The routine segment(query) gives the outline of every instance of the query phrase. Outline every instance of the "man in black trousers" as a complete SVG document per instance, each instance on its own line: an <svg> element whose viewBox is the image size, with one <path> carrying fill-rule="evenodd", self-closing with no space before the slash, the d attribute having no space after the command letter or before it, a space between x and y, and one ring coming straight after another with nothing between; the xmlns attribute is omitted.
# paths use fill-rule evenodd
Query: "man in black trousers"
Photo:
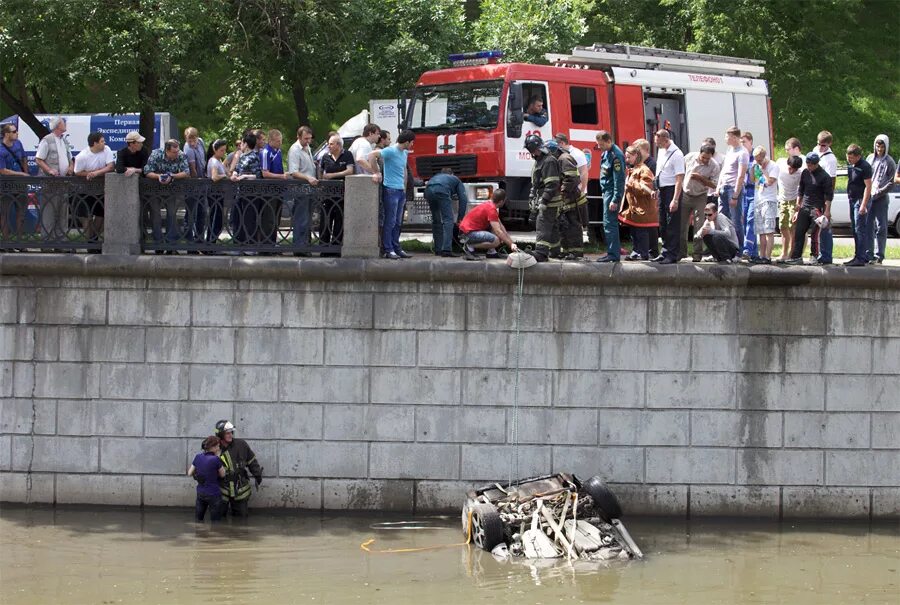
<svg viewBox="0 0 900 605"><path fill-rule="evenodd" d="M820 158L816 152L810 152L806 157L806 168L801 175L799 186L793 247L791 257L784 263L795 265L803 264L802 257L806 234L812 228L817 227L816 220L824 215L830 223L831 217L830 208L833 197L833 181L831 176L819 166ZM832 254L830 248L825 241L827 250L822 250L820 245L820 253L830 259Z"/></svg>

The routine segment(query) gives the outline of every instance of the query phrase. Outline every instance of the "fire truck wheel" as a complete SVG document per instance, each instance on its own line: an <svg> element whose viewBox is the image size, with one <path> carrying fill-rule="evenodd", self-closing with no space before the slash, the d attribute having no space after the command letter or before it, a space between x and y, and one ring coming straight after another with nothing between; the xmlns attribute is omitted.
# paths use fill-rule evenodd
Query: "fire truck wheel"
<svg viewBox="0 0 900 605"><path fill-rule="evenodd" d="M620 519L623 513L620 505L616 497L599 475L589 478L583 485L584 490L590 495L594 503L595 510L599 517L605 522L609 523L611 519Z"/></svg>
<svg viewBox="0 0 900 605"><path fill-rule="evenodd" d="M475 545L484 550L490 552L494 547L503 542L504 534L503 522L498 512L494 506L489 504L476 504L471 507L472 511L472 541Z"/></svg>

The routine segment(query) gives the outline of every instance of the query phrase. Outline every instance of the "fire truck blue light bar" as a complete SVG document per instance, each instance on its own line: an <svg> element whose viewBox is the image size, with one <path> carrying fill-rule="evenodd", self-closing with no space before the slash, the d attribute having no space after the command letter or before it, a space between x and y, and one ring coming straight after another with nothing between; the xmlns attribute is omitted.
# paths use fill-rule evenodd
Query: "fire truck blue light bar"
<svg viewBox="0 0 900 605"><path fill-rule="evenodd" d="M496 63L499 58L503 57L503 52L499 50L492 50L488 51L481 51L453 54L448 57L450 62L453 66L462 66L481 65L491 63Z"/></svg>

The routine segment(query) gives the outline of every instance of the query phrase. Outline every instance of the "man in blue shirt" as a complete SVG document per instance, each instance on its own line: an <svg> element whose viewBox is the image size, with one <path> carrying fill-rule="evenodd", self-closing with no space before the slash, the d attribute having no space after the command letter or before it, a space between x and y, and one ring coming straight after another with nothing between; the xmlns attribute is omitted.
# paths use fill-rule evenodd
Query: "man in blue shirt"
<svg viewBox="0 0 900 605"><path fill-rule="evenodd" d="M424 196L428 202L431 210L434 251L436 255L444 257L459 256L453 254L452 248L454 220L452 214L452 196L456 196L458 200L457 223L461 222L466 213L468 200L464 185L453 173L452 168L444 168L441 173L434 175L428 182L425 189Z"/></svg>
<svg viewBox="0 0 900 605"><path fill-rule="evenodd" d="M28 167L27 160L23 145L18 139L18 130L17 126L11 123L6 123L2 125L2 145L0 145L0 174L14 176L28 176Z"/></svg>
<svg viewBox="0 0 900 605"><path fill-rule="evenodd" d="M195 127L188 127L184 132L185 142L182 150L188 163L190 178L206 178L206 146L198 131ZM199 196L189 195L184 198L187 212L185 218L185 230L188 240L197 243L205 241L207 217L206 207ZM196 250L189 253L197 254Z"/></svg>
<svg viewBox="0 0 900 605"><path fill-rule="evenodd" d="M385 148L372 151L368 157L368 162L374 171L372 180L383 183L384 220L383 225L383 244L385 258L392 259L408 258L412 256L402 250L400 243L400 235L406 200L405 185L407 158L416 136L411 130L404 130L399 135L395 144ZM382 158L384 166L384 177L380 172L380 168L376 160Z"/></svg>
<svg viewBox="0 0 900 605"><path fill-rule="evenodd" d="M546 111L544 108L544 101L537 95L533 95L530 99L523 120L530 122L539 128L545 125L549 119Z"/></svg>
<svg viewBox="0 0 900 605"><path fill-rule="evenodd" d="M27 161L23 147L18 138L18 129L16 125L6 122L2 127L2 144L0 144L0 175L7 176L28 176ZM0 227L3 239L9 239L10 233L10 222L15 222L15 233L21 237L24 225L25 214L27 210L27 197L23 194L12 194L12 199L5 197L0 202Z"/></svg>
<svg viewBox="0 0 900 605"><path fill-rule="evenodd" d="M745 177L745 183L741 193L740 210L742 223L744 227L742 241L742 255L750 259L758 259L758 252L755 229L755 186L761 176L761 170L755 162L753 154L754 146L754 139L752 133L745 131L741 133L741 143L750 156L748 167Z"/></svg>
<svg viewBox="0 0 900 605"><path fill-rule="evenodd" d="M285 174L284 170L282 152L283 135L279 130L273 129L268 132L266 146L259 152L260 160L260 166L263 178L288 179L289 175ZM262 243L277 244L277 237L278 225L282 207L282 200L273 196L265 200L259 208L260 222L259 226Z"/></svg>

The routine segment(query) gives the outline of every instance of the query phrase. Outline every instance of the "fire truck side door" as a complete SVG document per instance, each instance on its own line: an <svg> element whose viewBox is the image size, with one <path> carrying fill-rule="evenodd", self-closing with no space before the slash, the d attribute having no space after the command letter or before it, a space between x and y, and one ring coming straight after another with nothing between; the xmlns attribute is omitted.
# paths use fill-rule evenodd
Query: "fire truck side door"
<svg viewBox="0 0 900 605"><path fill-rule="evenodd" d="M521 109L524 117L524 112L527 108L528 100L535 95L541 98L544 102L544 108L548 116L548 120L544 126L540 127L529 121L524 121L521 128L516 132L507 129L505 136L505 160L506 168L505 173L507 177L531 177L531 172L533 165L533 160L524 147L524 138L531 134L536 134L546 141L553 136L552 123L553 108L550 101L546 82L532 81L518 81L510 85L511 91L514 85L518 87L517 92L522 92L519 96ZM507 105L508 111L508 123L510 118L509 114L513 112L515 108L510 105L509 92ZM515 133L519 136L511 136Z"/></svg>

